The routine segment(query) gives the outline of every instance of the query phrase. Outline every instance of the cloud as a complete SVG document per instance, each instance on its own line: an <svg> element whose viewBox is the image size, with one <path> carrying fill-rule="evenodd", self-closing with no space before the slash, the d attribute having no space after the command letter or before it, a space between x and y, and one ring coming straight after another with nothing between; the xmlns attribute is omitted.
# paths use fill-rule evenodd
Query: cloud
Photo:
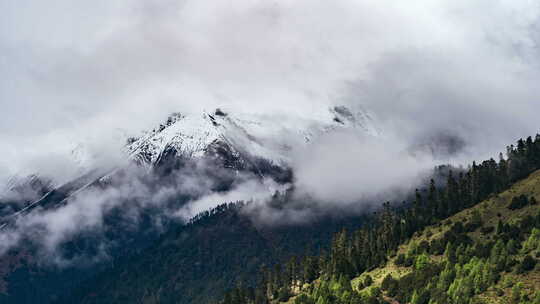
<svg viewBox="0 0 540 304"><path fill-rule="evenodd" d="M288 189L291 186L287 184L278 184L271 179L266 178L262 180L249 179L243 183L239 184L229 191L223 192L214 192L189 202L184 206L175 212L175 215L187 221L203 211L209 210L223 203L233 202L231 203L242 202L252 205L264 205L271 200L272 196L278 193L282 193Z"/></svg>
<svg viewBox="0 0 540 304"><path fill-rule="evenodd" d="M2 53L0 64L1 148L8 155L2 159L5 175L38 168L50 154L68 158L71 147L80 142L89 142L100 162L107 158L120 159L117 145L107 150L121 136L147 129L172 111L196 110L224 105L250 111L304 111L336 102L361 103L381 117L387 132L402 132L401 136L413 138L436 129L452 128L469 137L468 141L486 141L484 150L536 130L533 119L538 112L536 105L538 70L538 4L532 2L442 1L423 1L412 3L396 3L389 1L238 1L232 2L186 1L94 1L90 4L57 0L44 4L31 1L7 2L0 5L0 49Z"/></svg>
<svg viewBox="0 0 540 304"><path fill-rule="evenodd" d="M97 183L73 193L64 202L55 202L54 206L43 207L39 205L23 216L16 217L14 222L0 229L0 256L25 241L35 245L43 262L60 266L67 266L104 260L117 248L119 240L107 234L131 233L144 234L151 232L158 234L170 223L184 223L199 213L223 203L245 200L264 200L272 195L275 189L283 187L269 180L259 181L247 173L234 176L232 181L231 190L227 192L216 192L216 187L224 181L219 169L209 166L203 159L190 165L188 169L177 169L165 177L138 166L132 165L113 172ZM82 239L90 243L94 250L64 252L64 247L71 242L75 242ZM148 219L152 222L140 231L142 221Z"/></svg>
<svg viewBox="0 0 540 304"><path fill-rule="evenodd" d="M333 206L338 205L346 206L356 202L375 202L379 204L378 197L381 193L385 194L386 200L391 199L391 193L399 190L403 192L413 189L424 174L428 173L437 164L431 154L418 155L412 155L407 149L406 143L400 142L396 139L386 138L361 137L351 132L342 132L325 135L312 145L295 152L294 170L298 195L312 197L315 201L324 202Z"/></svg>
<svg viewBox="0 0 540 304"><path fill-rule="evenodd" d="M439 161L461 163L492 156L519 137L533 134L538 130L539 32L540 4L530 1L427 1L403 2L372 0L301 1L171 1L100 0L84 3L57 0L43 3L33 1L1 2L0 7L0 181L14 174L42 173L63 182L79 174L80 164L71 152L82 142L87 152L85 165L111 167L123 163L122 147L125 137L148 129L171 112L220 107L250 112L281 113L309 112L332 104L361 105L374 113L383 136L378 140L341 134L324 137L305 149L294 149L293 162L298 188L320 200L349 201L362 198L396 185L408 184L428 166ZM211 205L212 199L232 199L250 191L258 193L259 188L248 183L229 195L205 193L184 212L189 215ZM166 197L168 189L159 189ZM426 157L426 151L437 154Z"/></svg>

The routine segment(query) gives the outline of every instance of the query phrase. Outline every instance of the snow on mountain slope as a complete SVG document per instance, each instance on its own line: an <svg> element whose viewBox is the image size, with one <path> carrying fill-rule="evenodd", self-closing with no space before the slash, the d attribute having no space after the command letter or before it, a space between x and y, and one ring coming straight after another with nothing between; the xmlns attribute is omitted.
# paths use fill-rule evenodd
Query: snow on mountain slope
<svg viewBox="0 0 540 304"><path fill-rule="evenodd" d="M267 160L277 165L286 164L289 160L288 153L295 145L308 143L317 137L333 130L353 130L366 135L377 136L378 132L374 122L369 113L362 109L355 111L343 106L337 106L318 112L279 114L253 114L230 112L218 109L213 112L205 112L198 114L184 114L176 113L170 116L166 123L136 139L131 139L127 147L129 156L141 163L156 164L166 152L174 151L176 155L191 158L201 157L208 154L212 145L219 144L225 144L234 153Z"/></svg>
<svg viewBox="0 0 540 304"><path fill-rule="evenodd" d="M71 167L72 175L65 180L58 180L41 172L20 172L11 176L0 184L0 201L13 199L23 201L30 201L42 196L45 193L59 186L64 183L69 182L72 178L76 178L87 173L93 169L93 160L88 150L83 143L73 143L68 149L65 165Z"/></svg>
<svg viewBox="0 0 540 304"><path fill-rule="evenodd" d="M300 113L242 113L217 109L216 111L193 114L173 113L167 121L152 131L144 133L141 137L129 139L124 151L130 159L141 165L151 167L168 161L167 156L184 157L190 159L217 156L224 160L223 165L237 171L249 170L262 176L261 172L260 161L287 170L292 148L308 144L320 136L329 132L341 130L356 132L360 135L378 136L379 133L369 113L362 109L352 110L342 105L315 111L307 111ZM62 188L67 198L78 191L79 184L84 185L97 181L105 182L122 167L94 168L93 163L83 144L76 144L70 153L79 174L72 180L56 184L38 172L29 176L15 176L0 194L0 200L16 195L31 205L37 204L37 199L49 191ZM75 182L81 180L85 183Z"/></svg>
<svg viewBox="0 0 540 304"><path fill-rule="evenodd" d="M14 175L10 177L0 191L0 200L14 200L18 201L23 202L31 201L36 199L53 187L53 182L47 178L43 178L37 175L21 176Z"/></svg>

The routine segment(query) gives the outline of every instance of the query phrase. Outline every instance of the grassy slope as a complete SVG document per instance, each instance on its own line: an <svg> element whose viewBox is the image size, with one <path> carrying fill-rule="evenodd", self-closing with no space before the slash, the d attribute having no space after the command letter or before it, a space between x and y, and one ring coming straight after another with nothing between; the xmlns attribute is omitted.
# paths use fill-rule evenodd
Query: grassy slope
<svg viewBox="0 0 540 304"><path fill-rule="evenodd" d="M534 196L540 202L540 169L525 179L515 184L508 190L470 208L462 211L439 224L428 227L416 235L406 244L400 246L398 253L406 253L411 243L414 242L419 243L424 240L431 241L431 240L441 238L454 222L461 221L465 222L472 214L474 210L478 210L482 216L482 227L492 226L496 228L499 218L505 223L510 223L516 221L529 214L534 216L540 209L540 204L534 205L529 205L521 209L515 210L509 210L507 207L513 197L524 194L530 197ZM489 303L509 303L508 298L511 293L511 288L515 282L523 282L526 289L530 294L537 290L540 290L540 264L534 270L525 274L519 275L512 273L504 273L496 287L504 290L504 297L497 296L493 288L489 288L489 290L480 296ZM385 266L365 273L351 281L352 285L354 289L358 290L359 283L369 274L375 282L372 286L379 286L386 275L390 273L395 278L401 277L411 271L411 267L404 267L395 265L394 261L396 257L392 257ZM483 235L478 228L477 230L467 234L475 241L484 241L493 237L494 233ZM440 260L442 256L431 256L431 260ZM294 298L292 298L286 303L290 304L294 303Z"/></svg>

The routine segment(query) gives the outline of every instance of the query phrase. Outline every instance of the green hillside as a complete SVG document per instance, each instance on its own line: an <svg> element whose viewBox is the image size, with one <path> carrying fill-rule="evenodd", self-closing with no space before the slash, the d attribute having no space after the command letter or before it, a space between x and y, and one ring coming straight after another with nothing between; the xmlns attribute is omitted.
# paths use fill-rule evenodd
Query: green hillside
<svg viewBox="0 0 540 304"><path fill-rule="evenodd" d="M535 203L540 197L540 171L536 171L529 177L515 184L508 190L460 212L439 223L427 227L413 236L407 243L400 246L395 254L389 257L385 265L366 272L344 283L343 278L320 278L310 284L305 284L300 288L291 288L292 297L286 301L271 300L271 303L288 303L292 304L309 303L441 303L540 303L540 263L536 262L540 255L540 204ZM521 208L509 208L522 194L529 202ZM340 302L339 298L346 299L353 293L359 294L358 302L350 301ZM452 299L440 295L440 301L434 299L434 293L441 292L444 288ZM336 300L320 300L325 292L331 294ZM455 236L459 237L463 241L451 242L447 240ZM527 265L526 257L532 258L532 265Z"/></svg>
<svg viewBox="0 0 540 304"><path fill-rule="evenodd" d="M508 190L492 197L473 207L464 210L439 223L427 227L418 233L408 242L400 246L395 255L390 257L384 266L376 268L350 280L350 286L342 286L339 279L320 279L313 283L304 285L302 291L296 290L293 297L284 303L312 303L309 298L315 298L327 283L331 292L337 297L354 291L365 298L379 293L383 303L445 303L446 299L440 302L429 302L428 297L424 295L428 289L436 289L435 284L442 284L442 276L453 270L449 260L455 257L454 268L456 272L465 271L461 278L455 273L453 281L447 280L448 289L452 290L457 303L467 303L465 297L470 295L473 303L540 303L540 264L535 262L540 256L540 204L534 202L540 199L540 171L536 171L530 177L515 184ZM502 244L508 260L500 270L490 269L496 266L496 247ZM448 235L456 233L467 241L452 247L445 239ZM521 208L509 208L513 200L523 195L529 202ZM478 280L485 273L495 276L481 286L476 286ZM490 247L489 253L481 257L476 253L481 246ZM527 256L532 258L536 266L523 265ZM443 252L436 248L441 241L445 241L446 245ZM434 281L432 276L423 277L427 272L440 278ZM405 281L410 281L411 289L405 289ZM518 232L503 232L515 228ZM466 229L467 225L475 227Z"/></svg>
<svg viewBox="0 0 540 304"><path fill-rule="evenodd" d="M390 257L385 266L377 268L353 279L350 283L354 289L360 292L368 292L375 288L381 288L389 303L395 302L402 303L390 297L388 286L381 286L387 276L398 280L417 271L418 264L423 259L434 265L442 265L448 262L449 252L430 252L430 245L444 240L446 234L460 223L471 223L478 220L479 215L481 224L472 231L462 233L472 240L473 247L482 244L494 244L501 240L506 247L510 246L510 241L504 238L504 233L500 233L497 228L500 222L512 226L521 227L529 216L535 216L535 228L520 230L521 238L516 239L515 248L508 255L513 261L509 263L509 267L497 273L500 278L479 291L475 298L480 300L476 303L521 303L512 300L514 293L512 289L520 283L522 287L521 293L531 299L540 300L535 292L540 290L540 264L529 271L521 271L520 266L526 256L531 256L536 259L540 256L540 231L538 227L540 216L540 204L529 204L521 208L512 210L508 208L514 198L523 195L529 198L540 199L540 171L536 171L528 178L517 183L508 190L485 201L473 207L462 211L446 220L436 225L429 226L415 236L406 244L400 246L395 257ZM361 288L368 275L373 280L373 284L365 288ZM407 262L411 259L413 264L409 266L399 260L403 258ZM488 263L488 269L492 264L493 260L488 258L484 262ZM469 257L469 265L474 264Z"/></svg>
<svg viewBox="0 0 540 304"><path fill-rule="evenodd" d="M488 160L455 174L449 171L445 185L436 186L434 180L417 191L415 198L411 203L396 207L386 202L371 224L350 233L344 230L335 235L329 252L314 256L295 258L262 274L261 282L256 289L236 288L227 293L222 304L276 304L280 303L299 304L375 304L380 303L403 304L474 304L485 303L540 304L540 206L537 202L540 196L540 135L535 140L519 141L517 147L509 146L507 159L501 157L499 161Z"/></svg>

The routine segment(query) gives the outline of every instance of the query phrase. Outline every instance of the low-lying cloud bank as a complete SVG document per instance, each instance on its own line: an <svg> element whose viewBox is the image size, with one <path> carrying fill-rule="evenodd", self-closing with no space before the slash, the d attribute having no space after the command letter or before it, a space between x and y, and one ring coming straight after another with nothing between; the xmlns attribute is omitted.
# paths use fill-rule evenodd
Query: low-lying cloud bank
<svg viewBox="0 0 540 304"><path fill-rule="evenodd" d="M324 136L310 146L301 149L295 153L296 158L293 162L296 181L295 185L300 195L311 196L317 200L334 204L350 204L350 202L371 200L379 194L386 192L390 195L392 189L399 190L406 190L415 185L422 175L435 166L436 162L431 154L421 154L413 155L408 149L407 145L390 138L361 137L352 133L333 133Z"/></svg>
<svg viewBox="0 0 540 304"><path fill-rule="evenodd" d="M167 228L168 223L184 223L199 213L225 202L248 201L262 202L267 200L277 191L281 191L287 185L278 185L270 180L259 180L247 173L232 174L224 169L209 167L207 163L201 160L186 170L178 170L165 177L161 177L141 167L133 165L113 172L102 180L69 196L64 203L57 202L44 208L39 206L22 216L17 217L6 226L0 229L0 256L25 241L29 241L36 247L43 262L64 266L82 264L96 260L101 260L108 257L118 244L117 240L106 237L107 233L120 231L138 233L146 233L150 231L140 231L142 222L150 220L145 229L158 234ZM69 251L67 255L63 251L65 245L81 238L91 239L93 250L91 254L87 252ZM218 184L224 181L225 176L233 180L229 191L219 193L215 190ZM208 170L212 170L212 176L207 175Z"/></svg>

